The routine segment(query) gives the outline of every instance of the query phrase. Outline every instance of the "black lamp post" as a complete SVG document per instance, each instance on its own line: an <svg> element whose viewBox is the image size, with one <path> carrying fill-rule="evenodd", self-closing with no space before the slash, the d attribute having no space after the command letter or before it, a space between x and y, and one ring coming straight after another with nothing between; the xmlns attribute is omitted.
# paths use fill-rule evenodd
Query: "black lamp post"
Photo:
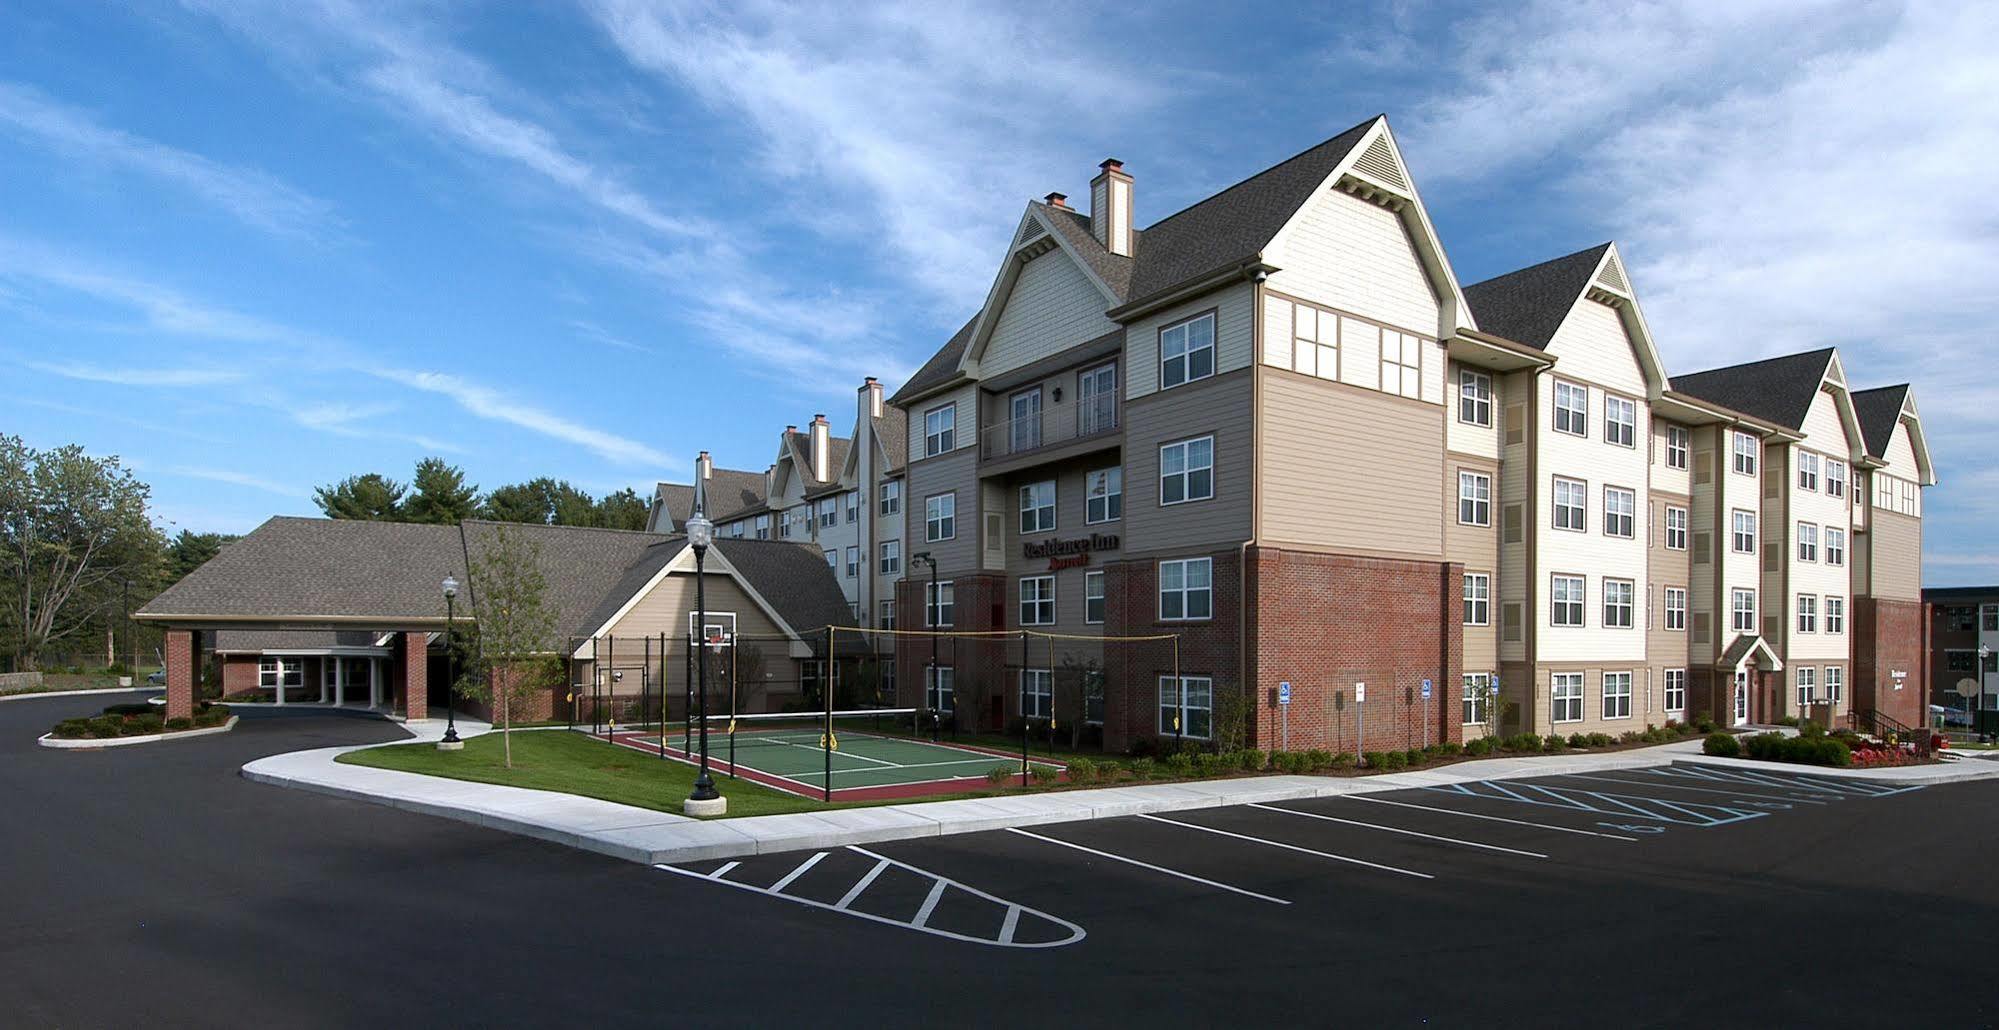
<svg viewBox="0 0 1999 1030"><path fill-rule="evenodd" d="M447 730L437 746L441 750L459 750L464 746L455 729L455 710L453 705L455 686L455 599L460 583L448 573L440 585L447 604L447 636L446 641L447 663Z"/></svg>
<svg viewBox="0 0 1999 1030"><path fill-rule="evenodd" d="M940 600L938 596L938 570L936 561L929 551L913 553L910 558L911 564L922 563L930 568L929 590L924 609L925 628L931 630L932 654L925 684L925 707L929 707L932 694L937 693L941 701L941 691L938 679L939 638L936 632L937 613ZM933 729L933 742L938 739L941 722L941 708L932 709Z"/></svg>
<svg viewBox="0 0 1999 1030"><path fill-rule="evenodd" d="M694 644L697 649L697 678L700 685L698 708L700 723L700 763L693 789L684 807L689 815L719 815L725 810L726 800L721 797L711 777L709 763L708 695L705 590L705 556L714 539L714 526L705 515L705 485L697 473L693 512L684 525L687 539L695 554L697 598L697 632Z"/></svg>

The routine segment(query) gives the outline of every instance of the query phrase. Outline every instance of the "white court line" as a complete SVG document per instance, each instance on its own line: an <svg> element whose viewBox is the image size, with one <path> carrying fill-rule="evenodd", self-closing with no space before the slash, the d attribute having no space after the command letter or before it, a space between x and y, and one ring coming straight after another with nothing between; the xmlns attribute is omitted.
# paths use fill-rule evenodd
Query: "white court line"
<svg viewBox="0 0 1999 1030"><path fill-rule="evenodd" d="M1546 854L1437 835L1396 827L1350 820L1333 816L1294 810L1258 803L1249 803L1247 807L1302 817L1321 820L1418 837L1441 842L1541 859L1549 858Z"/></svg>
<svg viewBox="0 0 1999 1030"><path fill-rule="evenodd" d="M1354 794L1338 795L1349 800L1390 805L1464 817L1498 822L1582 835L1632 842L1636 842L1639 838L1502 817L1377 798Z"/></svg>
<svg viewBox="0 0 1999 1030"><path fill-rule="evenodd" d="M911 924L915 928L921 929L925 927L948 886L948 882L940 878L934 884ZM1015 916L1014 912L1010 908L1008 916Z"/></svg>
<svg viewBox="0 0 1999 1030"><path fill-rule="evenodd" d="M1552 774L1557 777L1582 779L1675 790L1702 792L1740 798L1824 805L1826 800L1736 791L1731 791L1667 783L1656 780L1634 780L1591 774Z"/></svg>
<svg viewBox="0 0 1999 1030"><path fill-rule="evenodd" d="M998 939L998 943L1002 945L1010 945L1016 933L1021 909L1017 907L1010 907L1006 913Z"/></svg>
<svg viewBox="0 0 1999 1030"><path fill-rule="evenodd" d="M1070 842L1010 827L1008 832L1120 862L1264 901L1282 905L1290 905L1290 901L1261 894L1183 872L1134 859L1094 849Z"/></svg>
<svg viewBox="0 0 1999 1030"><path fill-rule="evenodd" d="M826 857L827 852L817 852L803 862L769 888L770 893L777 894L782 893L785 888Z"/></svg>
<svg viewBox="0 0 1999 1030"><path fill-rule="evenodd" d="M727 873L739 866L741 862L735 861L728 861L707 876L712 879L721 879L725 877Z"/></svg>
<svg viewBox="0 0 1999 1030"><path fill-rule="evenodd" d="M1434 875L1321 851L1196 824L1167 819L1152 815L1140 813L1139 818L1242 840L1393 873L1424 879L1434 879Z"/></svg>
<svg viewBox="0 0 1999 1030"><path fill-rule="evenodd" d="M889 861L880 859L875 866L866 874L836 903L835 908L841 910L847 909L889 866Z"/></svg>

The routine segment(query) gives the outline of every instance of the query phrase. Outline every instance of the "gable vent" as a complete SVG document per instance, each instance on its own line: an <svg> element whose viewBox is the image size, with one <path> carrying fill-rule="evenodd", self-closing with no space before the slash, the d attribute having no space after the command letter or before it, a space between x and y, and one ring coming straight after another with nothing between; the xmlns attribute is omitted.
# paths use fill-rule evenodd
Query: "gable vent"
<svg viewBox="0 0 1999 1030"><path fill-rule="evenodd" d="M1630 291L1619 262L1613 255L1606 260L1597 277L1594 284L1603 288L1628 295Z"/></svg>
<svg viewBox="0 0 1999 1030"><path fill-rule="evenodd" d="M1014 242L1017 248L1046 234L1046 228L1037 220L1030 217L1022 227Z"/></svg>
<svg viewBox="0 0 1999 1030"><path fill-rule="evenodd" d="M1387 137L1383 135L1376 138L1355 161L1353 169L1383 185L1404 191L1409 189L1408 180L1395 156L1393 148Z"/></svg>

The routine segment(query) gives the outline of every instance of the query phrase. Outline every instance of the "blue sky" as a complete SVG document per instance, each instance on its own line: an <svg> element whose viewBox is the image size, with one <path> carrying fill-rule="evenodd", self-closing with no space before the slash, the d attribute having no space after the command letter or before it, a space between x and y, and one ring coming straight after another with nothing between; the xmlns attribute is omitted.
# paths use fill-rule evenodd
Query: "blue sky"
<svg viewBox="0 0 1999 1030"><path fill-rule="evenodd" d="M844 432L862 375L898 383L980 302L1023 201L1057 189L1080 199L1103 156L1126 160L1143 225L1379 112L1388 112L1460 279L1468 283L1609 239L1619 240L1671 372L1835 344L1856 387L1913 380L1944 482L1927 497L1926 572L1932 585L1999 580L1995 330L1999 330L1998 154L1999 16L1990 5L1531 3L1499 16L1449 4L1259 6L1170 4L1051 9L1003 5L732 4L726 13L642 0L532 4L187 3L103 5L0 1L0 372L8 384L3 431L120 455L153 484L157 511L172 527L243 532L273 513L311 513L310 488L360 470L404 476L419 456L442 454L484 486L555 474L597 492L683 476L700 448L728 467L763 468L781 427L825 410Z"/></svg>

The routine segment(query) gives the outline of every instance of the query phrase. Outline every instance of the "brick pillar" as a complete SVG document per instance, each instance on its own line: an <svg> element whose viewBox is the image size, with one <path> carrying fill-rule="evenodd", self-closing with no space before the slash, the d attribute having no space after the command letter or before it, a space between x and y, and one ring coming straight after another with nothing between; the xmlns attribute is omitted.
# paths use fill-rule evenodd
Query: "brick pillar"
<svg viewBox="0 0 1999 1030"><path fill-rule="evenodd" d="M421 720L429 718L427 682L427 653L426 634L421 632L405 632L403 636L404 650L403 661L404 713L406 720Z"/></svg>
<svg viewBox="0 0 1999 1030"><path fill-rule="evenodd" d="M192 718L194 695L194 643L192 630L166 630L164 652L166 680L166 719Z"/></svg>

